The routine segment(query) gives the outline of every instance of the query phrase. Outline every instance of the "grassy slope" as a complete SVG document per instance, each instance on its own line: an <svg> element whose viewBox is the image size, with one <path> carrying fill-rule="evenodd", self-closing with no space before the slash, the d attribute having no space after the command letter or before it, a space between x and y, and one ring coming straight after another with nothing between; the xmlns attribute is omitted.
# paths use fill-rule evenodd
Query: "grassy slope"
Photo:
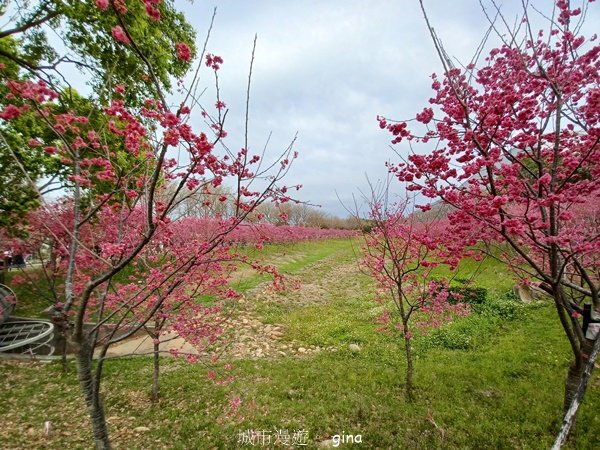
<svg viewBox="0 0 600 450"><path fill-rule="evenodd" d="M33 291L27 283L17 284L12 282L13 278L17 277L21 278L31 276L31 272L38 272L42 269L36 266L27 268L23 271L14 269L6 274L6 284L15 292L17 299L17 303L13 312L13 316L30 317L36 317L48 319L48 315L42 312L54 303L51 291L45 283L39 283Z"/></svg>
<svg viewBox="0 0 600 450"><path fill-rule="evenodd" d="M282 274L289 274L325 257L334 251L347 245L346 241L340 240L332 240L317 244L310 242L301 242L285 245L277 244L265 246L262 250L258 250L253 247L243 247L237 250L252 259L259 259L272 260ZM16 294L18 300L13 316L49 318L43 311L54 303L50 289L46 285L39 266L33 266L25 269L25 271L13 269L6 274L6 283ZM243 266L239 267L244 273L243 277L233 283L233 288L243 291L256 287L259 283L270 281L272 277L265 275L259 275ZM35 277L40 280L33 291L28 283L16 284L12 282L14 277L27 278L33 271Z"/></svg>
<svg viewBox="0 0 600 450"><path fill-rule="evenodd" d="M311 444L341 433L362 435L362 448L549 448L557 427L562 405L562 383L570 354L551 305L529 307L521 311L519 319L508 321L475 317L462 324L451 325L460 331L480 333L464 350L452 350L443 345L421 345L416 364L416 402L408 405L403 398L404 363L401 348L391 338L376 332L372 322L377 312L371 301L369 279L335 269L338 265L352 266L353 251L346 241L300 244L286 249L282 270L299 276L306 284L326 283L326 287L313 302L266 302L256 305L264 320L287 324L286 340L296 339L307 345L334 346L337 350L296 358L235 361L233 383L218 387L204 377L207 369L167 358L162 379L163 398L159 407L150 407L147 397L152 373L147 358L115 361L108 365L104 384L109 421L115 446L123 448L235 448L241 430L303 429L309 432ZM84 448L89 446L86 417L73 373L61 377L59 365L0 363L0 415L4 422L0 432L2 448ZM596 415L600 402L600 379L594 378L579 416L577 448L600 448L600 418ZM236 417L227 417L227 402L238 395L245 401ZM497 286L497 277L484 273L477 278L489 287ZM40 433L45 420L50 420L54 427L49 438ZM352 354L347 343L359 343L363 350ZM268 249L274 259L280 256L275 249ZM147 426L149 431L134 431L138 426ZM431 343L429 338L420 338L423 344Z"/></svg>

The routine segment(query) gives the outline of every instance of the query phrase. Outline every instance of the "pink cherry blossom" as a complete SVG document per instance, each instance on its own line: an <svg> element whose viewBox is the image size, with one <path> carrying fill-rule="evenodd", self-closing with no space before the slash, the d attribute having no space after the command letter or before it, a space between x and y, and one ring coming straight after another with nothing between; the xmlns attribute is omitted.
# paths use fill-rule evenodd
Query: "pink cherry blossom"
<svg viewBox="0 0 600 450"><path fill-rule="evenodd" d="M114 39L124 44L130 44L131 42L129 38L126 34L122 27L120 25L114 26L111 31L111 33Z"/></svg>

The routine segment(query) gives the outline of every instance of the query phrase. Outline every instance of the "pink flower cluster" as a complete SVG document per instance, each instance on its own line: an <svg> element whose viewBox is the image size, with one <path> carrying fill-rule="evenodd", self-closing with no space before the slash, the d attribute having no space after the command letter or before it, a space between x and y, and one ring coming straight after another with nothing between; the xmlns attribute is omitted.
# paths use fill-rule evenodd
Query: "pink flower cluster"
<svg viewBox="0 0 600 450"><path fill-rule="evenodd" d="M189 47L186 43L182 42L178 42L177 44L176 42L176 52L177 58L183 61L188 61L190 60L192 55L191 51Z"/></svg>
<svg viewBox="0 0 600 450"><path fill-rule="evenodd" d="M121 26L120 27L119 25L112 28L111 33L113 37L115 40L124 44L130 44L131 42L129 38L126 33Z"/></svg>
<svg viewBox="0 0 600 450"><path fill-rule="evenodd" d="M216 71L220 69L220 67L223 63L223 61L222 57L215 55L211 54L207 54L205 58L205 62L206 66L211 68Z"/></svg>

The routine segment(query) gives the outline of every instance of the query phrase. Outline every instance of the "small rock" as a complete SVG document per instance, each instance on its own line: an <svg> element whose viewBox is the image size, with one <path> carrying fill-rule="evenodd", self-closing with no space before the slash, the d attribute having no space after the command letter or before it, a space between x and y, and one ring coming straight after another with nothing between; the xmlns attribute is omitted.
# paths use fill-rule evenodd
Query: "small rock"
<svg viewBox="0 0 600 450"><path fill-rule="evenodd" d="M138 432L146 432L150 430L150 428L143 426L139 426L133 429L135 430L133 431Z"/></svg>
<svg viewBox="0 0 600 450"><path fill-rule="evenodd" d="M334 448L337 446L332 438L328 440L326 440L319 443L319 448Z"/></svg>
<svg viewBox="0 0 600 450"><path fill-rule="evenodd" d="M301 353L306 353L307 350L305 348L301 347L299 349L298 347L298 352Z"/></svg>
<svg viewBox="0 0 600 450"><path fill-rule="evenodd" d="M528 304L538 301L546 299L551 299L551 296L543 290L537 285L520 284L513 287L513 292L523 303Z"/></svg>
<svg viewBox="0 0 600 450"><path fill-rule="evenodd" d="M351 352L356 353L360 352L361 349L359 345L354 343L350 343L348 347Z"/></svg>

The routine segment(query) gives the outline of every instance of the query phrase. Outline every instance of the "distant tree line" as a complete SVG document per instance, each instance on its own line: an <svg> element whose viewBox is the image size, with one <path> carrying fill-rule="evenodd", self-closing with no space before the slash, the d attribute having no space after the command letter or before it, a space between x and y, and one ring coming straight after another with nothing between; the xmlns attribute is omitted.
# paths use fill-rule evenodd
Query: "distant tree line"
<svg viewBox="0 0 600 450"><path fill-rule="evenodd" d="M253 223L268 223L276 225L283 225L331 229L340 229L353 230L365 228L365 221L352 216L342 218L323 211L320 207L301 202L289 201L277 205L273 203L264 203L255 208L253 212L247 216L246 221ZM220 186L207 191L202 187L189 191L180 191L177 197L177 205L173 213L176 219L189 217L206 218L214 218L218 217L227 218L235 216L235 202L231 190L225 186ZM167 193L175 188L174 184L167 189Z"/></svg>

